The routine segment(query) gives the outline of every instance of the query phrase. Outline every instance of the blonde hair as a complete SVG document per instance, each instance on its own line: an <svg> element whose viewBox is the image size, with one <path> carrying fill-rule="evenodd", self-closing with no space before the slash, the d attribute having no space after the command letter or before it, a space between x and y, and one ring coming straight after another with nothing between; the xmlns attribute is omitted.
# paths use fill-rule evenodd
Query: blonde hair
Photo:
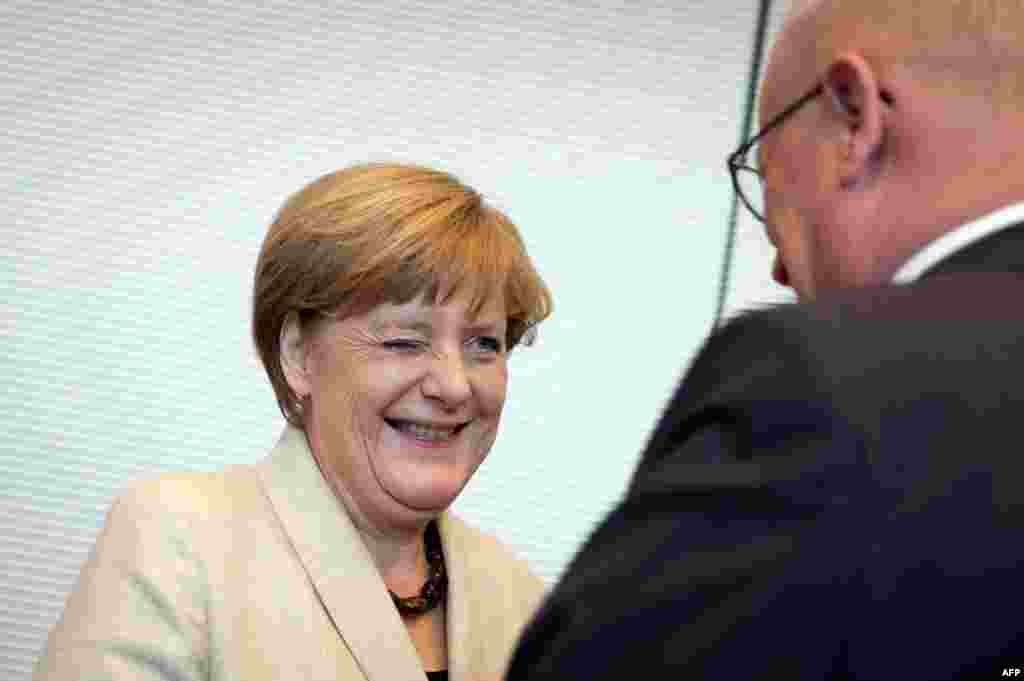
<svg viewBox="0 0 1024 681"><path fill-rule="evenodd" d="M479 193L450 174L426 167L391 163L373 163L348 167L315 180L287 200L268 229L257 261L254 282L252 329L255 343L283 414L289 422L301 426L301 404L288 385L280 361L280 332L289 314L297 314L303 324L322 315L345 315L386 301L401 304L423 294L440 303L466 286L472 293L470 314L476 314L490 296L503 292L508 320L506 344L508 350L532 338L533 327L551 314L551 294L532 264L518 230L508 217L485 203Z"/></svg>

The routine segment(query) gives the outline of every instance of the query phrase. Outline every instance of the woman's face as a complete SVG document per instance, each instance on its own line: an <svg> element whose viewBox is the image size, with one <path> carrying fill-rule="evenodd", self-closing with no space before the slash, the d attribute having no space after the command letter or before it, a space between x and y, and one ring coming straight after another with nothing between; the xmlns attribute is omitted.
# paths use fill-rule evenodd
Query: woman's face
<svg viewBox="0 0 1024 681"><path fill-rule="evenodd" d="M503 297L490 298L475 317L469 314L469 294L461 291L440 305L418 298L401 305L383 303L362 314L325 322L307 339L306 366L310 396L307 405L307 432L319 465L356 520L366 530L381 532L416 526L449 506L482 462L494 442L506 393L507 374L505 338L506 310Z"/></svg>

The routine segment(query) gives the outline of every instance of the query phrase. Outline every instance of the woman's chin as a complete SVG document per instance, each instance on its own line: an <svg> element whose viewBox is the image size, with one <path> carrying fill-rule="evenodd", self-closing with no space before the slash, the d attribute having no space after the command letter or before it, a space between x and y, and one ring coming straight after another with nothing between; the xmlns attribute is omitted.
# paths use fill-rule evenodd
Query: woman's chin
<svg viewBox="0 0 1024 681"><path fill-rule="evenodd" d="M422 513L438 513L448 508L456 499L475 472L483 457L466 457L457 451L443 457L428 458L418 451L414 456L381 456L369 459L378 485L391 500L410 511Z"/></svg>
<svg viewBox="0 0 1024 681"><path fill-rule="evenodd" d="M420 494L416 495L406 495L396 500L408 509L418 512L438 514L446 510L454 501L457 495L425 494Z"/></svg>
<svg viewBox="0 0 1024 681"><path fill-rule="evenodd" d="M454 502L464 485L460 482L443 480L430 482L425 484L421 481L395 479L381 481L384 491L398 504L412 511L434 513L440 513L446 509Z"/></svg>

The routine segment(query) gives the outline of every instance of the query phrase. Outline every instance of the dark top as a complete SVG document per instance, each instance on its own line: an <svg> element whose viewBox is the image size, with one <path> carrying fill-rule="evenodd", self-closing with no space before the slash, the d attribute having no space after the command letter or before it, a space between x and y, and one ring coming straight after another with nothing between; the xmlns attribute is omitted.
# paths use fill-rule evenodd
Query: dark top
<svg viewBox="0 0 1024 681"><path fill-rule="evenodd" d="M437 671L430 671L426 672L427 677L428 681L448 681L448 670L439 670Z"/></svg>
<svg viewBox="0 0 1024 681"><path fill-rule="evenodd" d="M666 409L640 461L627 494L589 537L520 639L506 680L617 680L643 671L648 678L902 679L996 678L1004 668L1024 668L1024 444L1024 227L1016 225L960 250L913 284L838 292L812 304L789 304L742 315L711 336Z"/></svg>

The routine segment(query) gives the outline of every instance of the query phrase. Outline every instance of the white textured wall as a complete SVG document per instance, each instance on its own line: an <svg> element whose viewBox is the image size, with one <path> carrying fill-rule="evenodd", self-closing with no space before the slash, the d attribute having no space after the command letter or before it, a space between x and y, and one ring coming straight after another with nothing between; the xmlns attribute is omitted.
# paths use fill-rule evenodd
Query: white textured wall
<svg viewBox="0 0 1024 681"><path fill-rule="evenodd" d="M621 492L659 411L706 333L713 313L730 191L723 160L737 139L756 4L753 0L513 2L383 0L338 2L6 1L0 5L0 182L4 201L0 223L0 402L5 432L0 455L0 679L25 680L114 496L128 481L173 469L207 469L261 458L283 424L248 337L250 282L257 249L272 214L287 195L322 173L355 161L395 159L440 165L474 185L518 222L557 303L537 346L515 353L504 427L491 456L455 506L463 516L514 545L548 580L554 580L592 526ZM742 223L729 310L780 296L767 278L769 251L760 231Z"/></svg>

